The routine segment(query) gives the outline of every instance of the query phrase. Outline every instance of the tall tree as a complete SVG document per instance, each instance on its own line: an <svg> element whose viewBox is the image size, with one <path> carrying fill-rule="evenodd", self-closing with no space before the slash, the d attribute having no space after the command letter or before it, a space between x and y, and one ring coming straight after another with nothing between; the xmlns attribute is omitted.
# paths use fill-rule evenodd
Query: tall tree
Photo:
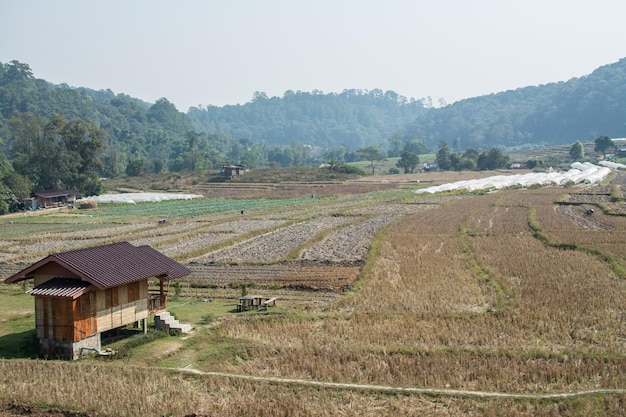
<svg viewBox="0 0 626 417"><path fill-rule="evenodd" d="M580 141L576 141L572 146L569 151L569 155L571 159L578 161L578 160L582 160L584 157L584 147Z"/></svg>
<svg viewBox="0 0 626 417"><path fill-rule="evenodd" d="M449 170L452 168L451 157L451 151L447 144L444 140L440 140L439 149L436 154L436 161L439 169L444 170Z"/></svg>
<svg viewBox="0 0 626 417"><path fill-rule="evenodd" d="M4 65L3 79L3 83L6 83L14 81L20 81L24 80L33 79L33 74L28 64L18 62L20 61L14 60Z"/></svg>
<svg viewBox="0 0 626 417"><path fill-rule="evenodd" d="M187 151L182 155L186 163L185 170L194 171L198 168L198 164L201 160L201 156L198 147L199 140L199 136L197 132L190 130L185 134L185 138L187 142Z"/></svg>
<svg viewBox="0 0 626 417"><path fill-rule="evenodd" d="M383 153L377 148L373 146L368 146L362 147L356 150L357 155L363 159L370 161L371 163L372 174L376 173L375 172L375 162L385 160Z"/></svg>
<svg viewBox="0 0 626 417"><path fill-rule="evenodd" d="M9 123L12 127L11 150L13 157L13 167L18 173L30 178L36 190L54 190L66 188L71 188L88 195L98 194L103 189L98 175L103 167L98 155L104 146L105 133L93 123L79 119L68 122L61 116L56 116L43 125L44 119L24 113L21 117L11 119Z"/></svg>
<svg viewBox="0 0 626 417"><path fill-rule="evenodd" d="M488 151L485 151L480 154L477 163L477 168L480 170L492 170L502 168L506 168L509 164L509 159L508 155L503 154L498 148L493 148Z"/></svg>
<svg viewBox="0 0 626 417"><path fill-rule="evenodd" d="M607 136L601 136L596 139L595 138L594 145L595 143L594 150L595 152L599 152L606 156L608 150L611 149L615 148L615 144L612 139Z"/></svg>
<svg viewBox="0 0 626 417"><path fill-rule="evenodd" d="M30 181L22 175L16 173L8 160L4 154L0 154L0 214L4 214L17 211L21 209L22 201L30 195ZM2 142L0 138L0 143Z"/></svg>
<svg viewBox="0 0 626 417"><path fill-rule="evenodd" d="M105 132L92 123L78 119L67 122L63 128L62 133L65 149L69 159L74 162L68 169L69 173L68 177L64 181L67 187L78 190L87 195L97 195L102 191L102 187L99 177L99 173L103 170L103 165L99 157L105 143Z"/></svg>
<svg viewBox="0 0 626 417"><path fill-rule="evenodd" d="M410 152L404 152L396 164L397 168L403 168L405 173L413 173L419 162L419 158L417 154Z"/></svg>

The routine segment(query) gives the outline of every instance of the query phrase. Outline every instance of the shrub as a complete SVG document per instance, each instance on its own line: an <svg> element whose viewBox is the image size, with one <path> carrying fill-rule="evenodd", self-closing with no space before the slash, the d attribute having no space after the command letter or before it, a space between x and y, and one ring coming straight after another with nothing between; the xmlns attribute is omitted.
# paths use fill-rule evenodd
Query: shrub
<svg viewBox="0 0 626 417"><path fill-rule="evenodd" d="M346 164L339 164L341 165L336 165L331 168L333 171L341 173L349 174L366 175L364 171L361 168L354 166Z"/></svg>
<svg viewBox="0 0 626 417"><path fill-rule="evenodd" d="M216 318L213 314L209 313L201 317L200 324L204 325L208 325L212 323L216 320Z"/></svg>
<svg viewBox="0 0 626 417"><path fill-rule="evenodd" d="M619 185L615 184L611 184L611 195L610 197L612 202L616 202L620 201L624 199L623 193Z"/></svg>
<svg viewBox="0 0 626 417"><path fill-rule="evenodd" d="M175 296L176 299L180 298L182 290L181 284L179 282L175 282L174 284Z"/></svg>

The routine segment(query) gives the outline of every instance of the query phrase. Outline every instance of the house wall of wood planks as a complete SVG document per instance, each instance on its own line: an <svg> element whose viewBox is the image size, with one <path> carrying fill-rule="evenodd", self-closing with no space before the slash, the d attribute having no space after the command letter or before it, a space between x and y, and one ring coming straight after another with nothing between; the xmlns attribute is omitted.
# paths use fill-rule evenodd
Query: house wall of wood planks
<svg viewBox="0 0 626 417"><path fill-rule="evenodd" d="M35 297L36 321L37 337L41 340L63 340L69 342L76 342L99 333L134 323L147 318L149 314L148 307L148 279L104 290L92 289L76 299L48 297ZM39 275L34 278L35 286L55 277Z"/></svg>

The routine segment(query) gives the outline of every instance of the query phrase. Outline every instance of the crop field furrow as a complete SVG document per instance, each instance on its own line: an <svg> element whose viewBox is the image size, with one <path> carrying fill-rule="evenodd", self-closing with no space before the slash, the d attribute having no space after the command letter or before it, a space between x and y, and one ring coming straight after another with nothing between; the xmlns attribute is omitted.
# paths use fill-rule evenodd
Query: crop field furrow
<svg viewBox="0 0 626 417"><path fill-rule="evenodd" d="M286 219L294 219L309 218L313 216L328 216L338 212L343 212L363 203L347 199L343 199L338 201L332 200L334 201L323 202L319 200L316 204L296 208L292 210L273 210L265 214L260 214L257 218L264 219L271 219L275 220Z"/></svg>
<svg viewBox="0 0 626 417"><path fill-rule="evenodd" d="M343 228L333 233L322 241L307 249L302 253L301 258L305 260L338 262L345 261L353 262L364 260L374 235L383 227L389 223L401 217L401 215L388 215L378 216Z"/></svg>
<svg viewBox="0 0 626 417"><path fill-rule="evenodd" d="M191 237L179 236L179 241L162 244L158 243L164 241L160 239L152 241L145 239L129 242L135 245L151 245L163 253L170 257L175 258L185 257L188 253L201 251L201 250L218 244L233 238L233 235L226 233L202 233L204 234L189 236ZM168 239L171 240L172 236Z"/></svg>
<svg viewBox="0 0 626 417"><path fill-rule="evenodd" d="M580 228L592 230L611 230L615 228L605 221L608 217L599 211L597 208L592 215L585 214L588 207L585 206L561 205L555 208L556 212L560 215L570 220Z"/></svg>
<svg viewBox="0 0 626 417"><path fill-rule="evenodd" d="M136 233L140 230L155 227L151 224L146 224L142 223L134 224L129 223L124 225L114 224L103 224L97 228L91 228L79 231L61 232L56 234L57 239L83 239L106 238L127 234Z"/></svg>
<svg viewBox="0 0 626 417"><path fill-rule="evenodd" d="M523 207L492 207L480 213L480 216L475 216L468 226L468 231L474 233L530 233L531 231L527 221L527 208Z"/></svg>
<svg viewBox="0 0 626 417"><path fill-rule="evenodd" d="M29 263L24 262L16 263L10 263L0 262L0 277L6 278L12 275L29 266Z"/></svg>
<svg viewBox="0 0 626 417"><path fill-rule="evenodd" d="M207 232L223 232L241 234L253 231L271 228L275 227L278 228L287 223L283 220L251 218L253 219L239 219L221 223L207 228Z"/></svg>
<svg viewBox="0 0 626 417"><path fill-rule="evenodd" d="M325 229L334 227L351 219L344 217L324 217L302 222L300 222L253 238L230 247L194 259L194 261L201 262L268 262L281 260L287 256L291 251L314 237Z"/></svg>
<svg viewBox="0 0 626 417"><path fill-rule="evenodd" d="M61 252L101 244L112 243L109 239L100 238L87 240L82 239L78 240L63 240L47 239L40 242L27 244L22 245L18 244L10 248L12 256L8 257L5 262L21 262L32 263L52 253Z"/></svg>
<svg viewBox="0 0 626 417"><path fill-rule="evenodd" d="M361 266L351 266L316 264L301 265L300 262L291 261L268 265L217 265L192 263L188 266L194 271L193 275L183 280L184 286L195 287L209 286L216 288L231 288L241 284L245 284L254 288L267 290L274 294L277 289L306 290L318 290L322 289L326 291L338 292L352 285L356 280ZM306 298L306 293L300 292L293 297L300 299Z"/></svg>

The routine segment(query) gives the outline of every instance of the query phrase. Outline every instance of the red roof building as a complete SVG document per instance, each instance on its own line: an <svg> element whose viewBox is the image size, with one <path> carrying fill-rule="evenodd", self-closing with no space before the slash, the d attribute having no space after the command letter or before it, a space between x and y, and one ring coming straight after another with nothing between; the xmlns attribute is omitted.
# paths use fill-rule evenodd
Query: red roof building
<svg viewBox="0 0 626 417"><path fill-rule="evenodd" d="M167 289L170 281L191 274L189 269L149 246L135 246L127 242L112 244L50 255L5 280L6 283L14 283L30 279L34 279L34 288L28 292L35 297L36 329L42 355L52 357L66 357L74 359L80 356L81 348L101 349L101 333L116 328L143 321L145 330L148 315L166 309ZM159 280L159 292L150 293L147 282L151 279Z"/></svg>

